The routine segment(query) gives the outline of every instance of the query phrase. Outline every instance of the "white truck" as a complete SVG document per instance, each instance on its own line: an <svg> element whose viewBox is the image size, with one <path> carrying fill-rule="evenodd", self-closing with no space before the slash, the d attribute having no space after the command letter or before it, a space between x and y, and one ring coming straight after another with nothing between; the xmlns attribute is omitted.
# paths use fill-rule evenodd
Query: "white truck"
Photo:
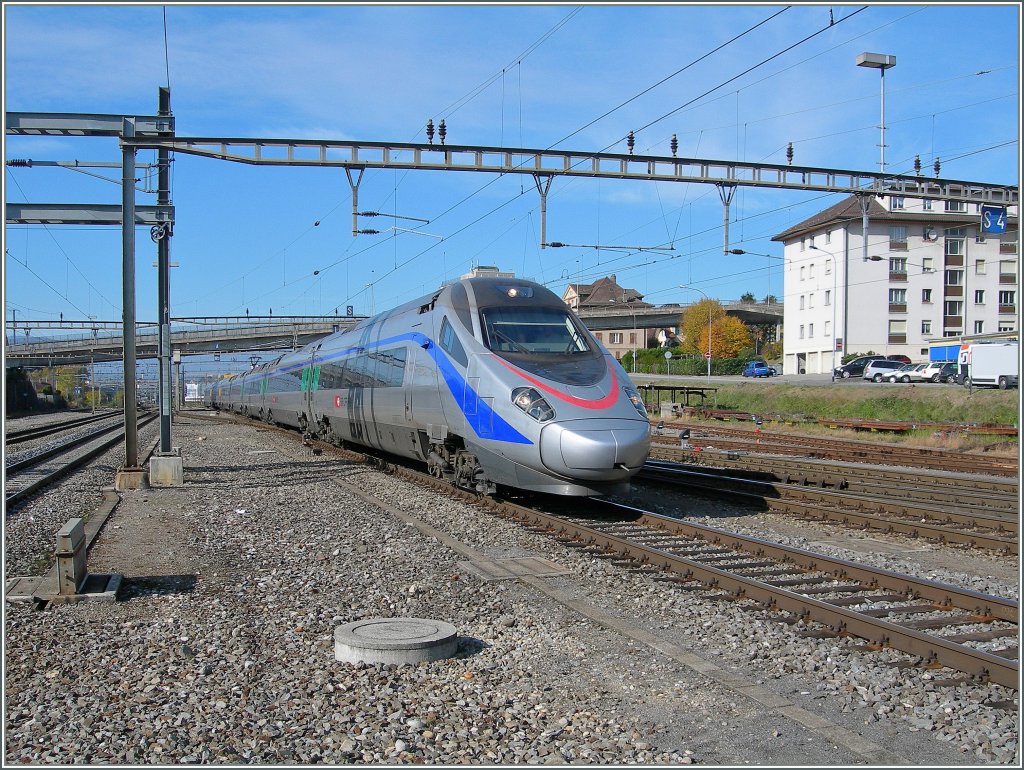
<svg viewBox="0 0 1024 770"><path fill-rule="evenodd" d="M1006 342L974 343L962 346L959 356L959 381L963 384L969 386L987 385L1005 389L1018 386L1018 375L1020 366L1018 342Z"/></svg>

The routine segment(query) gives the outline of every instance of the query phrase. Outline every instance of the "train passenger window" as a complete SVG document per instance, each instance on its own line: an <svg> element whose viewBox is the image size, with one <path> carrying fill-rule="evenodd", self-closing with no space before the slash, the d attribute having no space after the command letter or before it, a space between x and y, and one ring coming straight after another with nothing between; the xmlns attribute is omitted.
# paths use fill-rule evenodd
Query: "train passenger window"
<svg viewBox="0 0 1024 770"><path fill-rule="evenodd" d="M460 341L446 317L442 320L439 345L464 367L468 366L468 357Z"/></svg>
<svg viewBox="0 0 1024 770"><path fill-rule="evenodd" d="M575 353L590 352L590 347L585 336L567 312L555 308L537 307L495 307L481 311L486 338L485 343L489 349L496 352L539 353Z"/></svg>

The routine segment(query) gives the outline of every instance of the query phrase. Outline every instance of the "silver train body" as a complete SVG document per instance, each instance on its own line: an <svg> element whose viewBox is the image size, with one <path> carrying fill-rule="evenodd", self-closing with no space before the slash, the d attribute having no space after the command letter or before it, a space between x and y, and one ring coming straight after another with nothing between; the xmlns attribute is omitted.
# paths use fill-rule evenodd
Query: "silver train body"
<svg viewBox="0 0 1024 770"><path fill-rule="evenodd" d="M463 279L421 299L396 308L214 385L205 396L206 404L273 423L292 426L333 443L363 445L424 462L432 474L465 488L490 493L500 486L561 495L598 495L621 491L646 460L650 447L648 415L626 372L553 292L527 280L482 277Z"/></svg>

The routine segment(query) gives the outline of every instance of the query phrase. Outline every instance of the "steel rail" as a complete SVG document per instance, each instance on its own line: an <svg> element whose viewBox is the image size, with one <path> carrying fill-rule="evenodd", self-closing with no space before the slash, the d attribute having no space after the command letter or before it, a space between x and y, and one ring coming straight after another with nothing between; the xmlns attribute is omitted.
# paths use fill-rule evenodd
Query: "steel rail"
<svg viewBox="0 0 1024 770"><path fill-rule="evenodd" d="M1014 459L998 460L982 459L967 455L927 455L908 447L908 452L904 454L884 448L875 450L834 440L826 443L787 441L777 441L746 431L718 435L711 433L704 435L691 431L690 443L703 449L706 443L710 448L742 450L749 450L757 446L759 451L845 461L875 462L885 464L938 470L983 473L999 476L1017 476L1017 465Z"/></svg>
<svg viewBox="0 0 1024 770"><path fill-rule="evenodd" d="M116 416L120 413L109 412L62 423L43 426L8 432L5 435L5 444L12 445L58 433L76 427Z"/></svg>
<svg viewBox="0 0 1024 770"><path fill-rule="evenodd" d="M861 613L691 559L683 557L553 515L505 503L509 515L525 522L609 551L647 566L674 573L726 590L737 597L747 597L764 604L828 626L838 633L846 633L923 658L1013 688L1018 686L1018 662L993 654L969 648L880 618L874 618ZM1017 623L1018 602L853 563L712 528L682 522L628 506L607 502L608 508L634 517L633 522L701 539L713 544L763 557L779 559L811 571L826 571L843 579L854 580L871 589L887 589L906 596L932 601L937 607L955 607L968 611L982 623L998 619Z"/></svg>
<svg viewBox="0 0 1024 770"><path fill-rule="evenodd" d="M124 425L120 424L113 427L117 432L111 437L99 442L94 446L48 473L41 474L24 486L5 495L5 513L9 513L14 505L23 501L43 487L59 479L88 462L100 454L121 442L124 434ZM156 419L158 415L150 415L139 421L139 428L143 427ZM110 430L105 430L89 435L94 440ZM75 445L80 446L88 441L82 441Z"/></svg>
<svg viewBox="0 0 1024 770"><path fill-rule="evenodd" d="M952 492L962 497L968 494L982 495L989 504L994 500L1005 504L1007 508L1017 508L1019 486L1016 481L1001 480L966 474L934 475L905 470L881 468L867 464L842 463L761 453L706 449L699 452L676 445L653 443L650 455L652 459L665 460L704 467L718 467L748 474L759 473L787 483L796 483L794 479L803 479L804 484L812 483L853 490L866 487L883 487L888 490L899 484L900 493L946 500ZM742 471L734 466L742 464Z"/></svg>
<svg viewBox="0 0 1024 770"><path fill-rule="evenodd" d="M649 466L637 476L642 479L689 488L696 488L722 495L739 497L743 500L763 500L769 508L811 515L844 523L855 522L872 528L921 537L931 537L941 541L987 548L1009 554L1018 554L1018 522L1007 518L977 514L965 514L910 505L898 501L868 497L775 482L769 482L656 466ZM950 523L960 523L968 526L985 527L996 532L967 531L944 526ZM889 513L918 517L914 522L878 515ZM866 507L874 508L872 513Z"/></svg>
<svg viewBox="0 0 1024 770"><path fill-rule="evenodd" d="M756 439L769 443L780 443L827 448L842 447L844 451L864 451L884 453L901 457L912 456L932 459L936 458L947 459L951 461L969 459L1016 463L1016 458L997 459L977 457L950 450L837 437L823 437L811 435L746 429L721 425L713 425L673 422L663 424L665 428L680 429L684 428L713 435L744 437Z"/></svg>
<svg viewBox="0 0 1024 770"><path fill-rule="evenodd" d="M940 492L924 491L931 493L931 498L921 499L918 488L875 485L865 486L842 483L827 485L809 484L805 477L794 480L787 474L787 478L775 478L766 472L747 472L741 468L692 465L671 460L649 459L646 465L650 471L671 474L693 474L697 477L716 478L761 484L778 492L780 497L785 496L827 500L826 494L841 495L854 501L862 507L882 508L914 516L936 517L969 525L977 521L991 522L996 526L1007 525L1016 531L1019 515L1017 497L995 496L983 491L951 488ZM970 497L966 503L963 497Z"/></svg>

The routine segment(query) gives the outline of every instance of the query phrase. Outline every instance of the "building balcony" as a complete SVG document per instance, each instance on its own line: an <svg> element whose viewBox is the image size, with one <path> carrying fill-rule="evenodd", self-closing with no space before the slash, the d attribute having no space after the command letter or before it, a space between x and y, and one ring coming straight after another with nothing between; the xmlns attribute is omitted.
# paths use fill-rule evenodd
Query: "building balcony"
<svg viewBox="0 0 1024 770"><path fill-rule="evenodd" d="M998 309L998 314L1016 314L1016 305L1010 304L999 304Z"/></svg>
<svg viewBox="0 0 1024 770"><path fill-rule="evenodd" d="M999 284L1017 284L1017 274L1013 273L1008 274L1006 273L1001 273L999 276Z"/></svg>
<svg viewBox="0 0 1024 770"><path fill-rule="evenodd" d="M946 297L963 297L963 287L958 285L944 285L944 293Z"/></svg>
<svg viewBox="0 0 1024 770"><path fill-rule="evenodd" d="M907 313L907 305L904 303L893 303L889 302L889 313Z"/></svg>
<svg viewBox="0 0 1024 770"><path fill-rule="evenodd" d="M908 275L906 271L900 272L890 271L889 276L889 280L895 282L906 282L908 279Z"/></svg>
<svg viewBox="0 0 1024 770"><path fill-rule="evenodd" d="M945 266L964 266L964 259L963 255L957 254L945 254Z"/></svg>
<svg viewBox="0 0 1024 770"><path fill-rule="evenodd" d="M907 340L906 334L888 334L888 344L906 344Z"/></svg>
<svg viewBox="0 0 1024 770"><path fill-rule="evenodd" d="M963 321L961 316L943 316L943 323L944 329L961 329L963 326Z"/></svg>
<svg viewBox="0 0 1024 770"><path fill-rule="evenodd" d="M889 241L889 251L908 251L908 245L907 241Z"/></svg>
<svg viewBox="0 0 1024 770"><path fill-rule="evenodd" d="M1000 242L999 247L999 254L1009 254L1013 255L1017 254L1017 244L1014 242Z"/></svg>

